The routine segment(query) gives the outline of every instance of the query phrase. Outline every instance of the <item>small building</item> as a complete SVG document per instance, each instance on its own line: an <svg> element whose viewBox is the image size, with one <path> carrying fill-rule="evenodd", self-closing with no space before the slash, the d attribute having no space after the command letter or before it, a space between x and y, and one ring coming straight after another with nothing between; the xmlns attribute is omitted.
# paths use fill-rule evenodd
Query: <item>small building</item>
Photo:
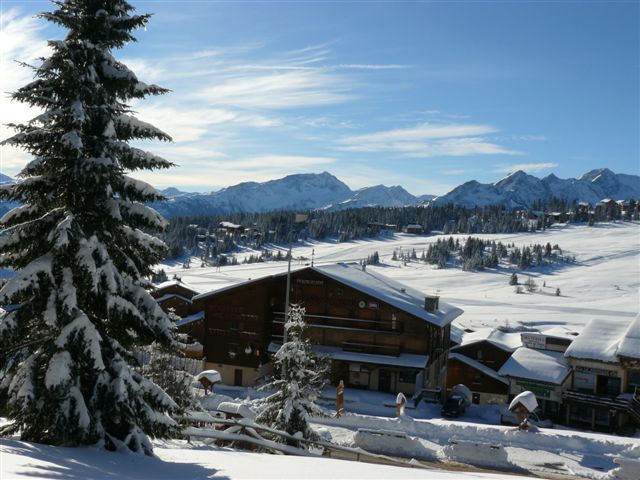
<svg viewBox="0 0 640 480"><path fill-rule="evenodd" d="M195 288L177 278L157 285L151 293L163 310L168 313L172 312L180 318L176 323L178 333L188 334L191 338L197 342L202 343L204 332L204 314L202 305L198 301L194 301L194 297L201 293ZM184 352L189 356L194 357L194 351Z"/></svg>
<svg viewBox="0 0 640 480"><path fill-rule="evenodd" d="M509 393L509 381L497 373L501 367L510 357L514 351L522 345L519 333L507 333L497 329L482 329L475 332L463 334L459 345L452 347L448 357L446 386L448 393L455 385L464 384L471 390L473 403L481 404L494 403L506 403Z"/></svg>
<svg viewBox="0 0 640 480"><path fill-rule="evenodd" d="M189 315L193 310L193 297L200 293L194 288L179 279L174 279L158 284L152 292L152 296L156 299L157 302L165 312L173 311L177 315L181 317Z"/></svg>
<svg viewBox="0 0 640 480"><path fill-rule="evenodd" d="M416 224L407 224L403 229L404 232L408 234L416 234L420 235L425 233L424 227L422 225Z"/></svg>
<svg viewBox="0 0 640 480"><path fill-rule="evenodd" d="M335 264L297 268L291 274L290 303L303 305L306 310L307 334L316 352L329 357L331 364L331 382L337 384L342 379L347 387L412 394L422 387L443 386L451 322L461 314L462 310L384 276L370 268L365 270L354 264ZM213 368L220 372L224 383L247 386L253 385L264 373L270 360L269 354L277 350L282 343L286 289L286 271L199 295L193 299L202 302L205 311L204 350L207 369Z"/></svg>
<svg viewBox="0 0 640 480"><path fill-rule="evenodd" d="M574 371L573 382L570 389L563 393L566 406L566 422L570 425L605 431L625 431L640 425L640 315L633 319L624 318L610 319L592 319L564 353Z"/></svg>
<svg viewBox="0 0 640 480"><path fill-rule="evenodd" d="M524 391L531 391L537 398L538 404L545 415L554 420L562 418L561 406L563 390L569 386L571 381L571 368L563 353L522 347L516 350L500 369L499 375L509 380L509 394L510 400Z"/></svg>

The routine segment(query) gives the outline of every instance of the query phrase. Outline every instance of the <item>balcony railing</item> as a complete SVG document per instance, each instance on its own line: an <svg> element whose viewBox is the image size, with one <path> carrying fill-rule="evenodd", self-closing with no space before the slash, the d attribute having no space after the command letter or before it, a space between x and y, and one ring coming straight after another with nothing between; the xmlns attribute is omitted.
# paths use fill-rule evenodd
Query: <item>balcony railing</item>
<svg viewBox="0 0 640 480"><path fill-rule="evenodd" d="M634 418L636 422L640 425L640 402L636 396L631 394L622 394L615 396L610 396L593 393L587 393L574 390L565 390L562 395L564 401L573 401L583 403L594 406L606 407L610 409L624 411Z"/></svg>
<svg viewBox="0 0 640 480"><path fill-rule="evenodd" d="M400 346L395 346L381 345L369 344L354 342L343 342L342 347L343 351L350 352L364 353L380 355L399 356L401 352L400 350Z"/></svg>
<svg viewBox="0 0 640 480"><path fill-rule="evenodd" d="M343 330L356 330L375 333L380 333L401 334L403 331L403 323L400 321L391 321L363 319L317 315L305 315L305 320L310 328L321 328ZM273 324L280 325L284 324L284 313L280 312L274 312Z"/></svg>

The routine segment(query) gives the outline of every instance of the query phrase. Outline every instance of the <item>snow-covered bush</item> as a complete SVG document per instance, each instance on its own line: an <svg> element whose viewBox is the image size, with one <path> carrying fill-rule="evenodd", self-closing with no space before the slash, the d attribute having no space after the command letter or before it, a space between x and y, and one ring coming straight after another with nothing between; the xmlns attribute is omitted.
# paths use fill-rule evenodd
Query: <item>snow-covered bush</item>
<svg viewBox="0 0 640 480"><path fill-rule="evenodd" d="M285 326L287 340L273 356L274 374L273 380L263 388L274 392L256 403L260 411L256 421L276 429L285 431L292 435L300 435L306 439L319 439L309 425L310 415L323 416L323 411L314 402L323 384L326 370L323 360L318 358L311 350L311 344L304 336L305 324L304 320L305 308L293 304L290 309L289 320ZM275 440L282 441L278 436Z"/></svg>
<svg viewBox="0 0 640 480"><path fill-rule="evenodd" d="M4 142L31 153L33 160L20 172L21 182L0 186L0 199L21 204L0 219L0 266L13 268L17 273L0 290L0 304L18 307L0 311L0 342L3 358L0 368L0 398L5 398L9 416L13 421L2 433L19 432L24 440L70 445L102 443L111 450L122 447L151 454L150 436L169 436L177 427L170 415L178 406L162 389L131 367L136 363L131 348L157 342L167 347L176 346L169 319L148 292L148 278L167 247L149 232L165 229L166 221L146 204L163 198L152 186L127 176L127 172L171 167L171 162L129 145L130 140L170 140L169 136L153 126L136 119L128 103L147 96L165 93L165 89L139 81L135 74L111 55L134 38L131 32L146 25L150 15L136 15L127 0L59 0L55 11L41 14L43 18L67 30L64 40L49 41L52 54L33 68L35 80L13 93L13 99L43 111L27 123L11 125L18 133Z"/></svg>

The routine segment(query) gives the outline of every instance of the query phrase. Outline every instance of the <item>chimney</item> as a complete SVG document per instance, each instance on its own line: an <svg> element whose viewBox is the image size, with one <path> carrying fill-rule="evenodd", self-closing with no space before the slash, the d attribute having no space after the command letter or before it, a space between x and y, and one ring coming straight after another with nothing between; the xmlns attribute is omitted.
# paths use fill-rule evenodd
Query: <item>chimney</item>
<svg viewBox="0 0 640 480"><path fill-rule="evenodd" d="M434 312L438 310L439 304L439 296L435 295L428 295L426 296L425 297L425 303L424 307L426 311L430 312Z"/></svg>

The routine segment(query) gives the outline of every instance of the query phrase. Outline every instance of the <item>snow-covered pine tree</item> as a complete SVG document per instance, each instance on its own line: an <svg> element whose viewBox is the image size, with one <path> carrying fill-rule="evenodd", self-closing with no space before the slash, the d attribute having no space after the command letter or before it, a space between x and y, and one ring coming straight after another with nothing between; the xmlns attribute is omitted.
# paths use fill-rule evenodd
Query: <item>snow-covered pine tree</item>
<svg viewBox="0 0 640 480"><path fill-rule="evenodd" d="M258 402L259 414L255 421L273 428L285 431L292 435L300 435L306 439L318 439L317 435L309 425L309 419L311 415L320 416L324 415L321 409L315 404L314 399L318 394L323 384L326 371L323 361L312 352L310 341L303 336L306 325L304 320L305 308L293 304L290 309L289 320L284 327L287 333L287 340L274 355L273 359L274 373L274 378L265 388L275 392ZM281 441L279 436L274 440Z"/></svg>
<svg viewBox="0 0 640 480"><path fill-rule="evenodd" d="M40 16L67 29L65 40L48 42L53 53L34 69L35 80L15 92L12 98L45 111L26 124L11 125L18 133L4 142L30 152L35 158L22 170L18 184L1 187L0 198L22 204L1 218L0 265L14 268L17 274L0 289L0 305L14 306L0 311L1 398L5 395L9 417L14 421L3 433L20 432L22 439L64 445L103 443L108 450L123 447L150 454L152 447L148 437L167 436L177 427L169 415L177 406L163 390L131 368L135 361L130 347L158 342L168 346L175 344L169 319L147 291L150 266L160 261L166 245L149 233L165 227L166 221L144 203L163 198L150 185L127 176L127 172L171 167L168 161L127 144L134 139L171 140L167 134L133 117L127 102L167 91L139 81L134 73L112 56L112 51L135 39L130 32L145 25L150 15L138 15L126 0L56 0L57 10Z"/></svg>

